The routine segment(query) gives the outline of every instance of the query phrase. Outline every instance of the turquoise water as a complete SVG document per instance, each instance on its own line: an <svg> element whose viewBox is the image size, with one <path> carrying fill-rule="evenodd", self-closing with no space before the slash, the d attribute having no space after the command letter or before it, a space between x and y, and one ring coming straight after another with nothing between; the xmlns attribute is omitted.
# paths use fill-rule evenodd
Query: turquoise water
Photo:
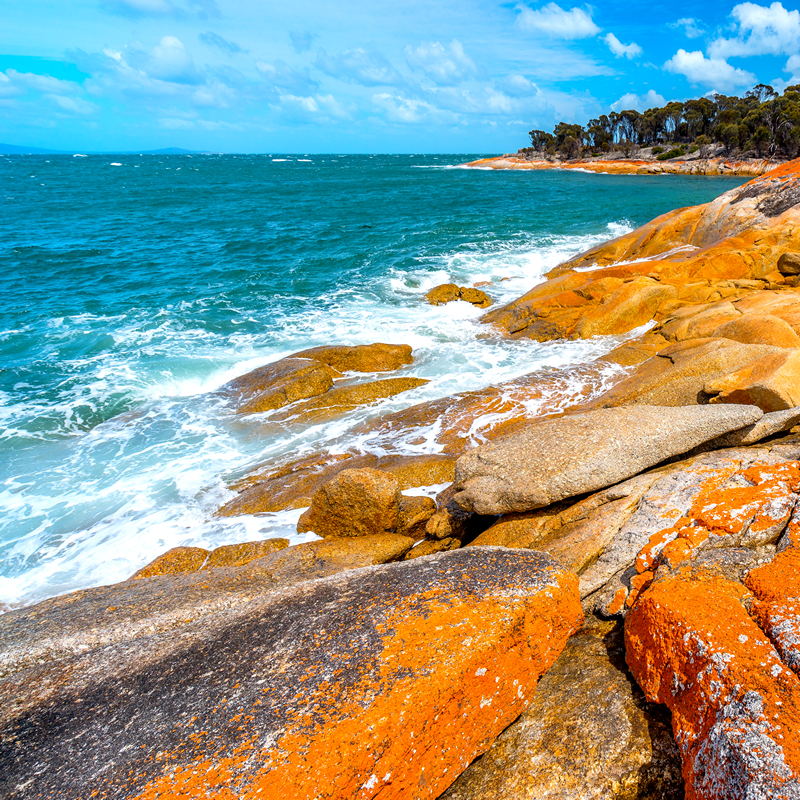
<svg viewBox="0 0 800 800"><path fill-rule="evenodd" d="M77 588L123 579L163 550L182 543L205 546L292 533L298 512L220 521L211 514L232 495L224 481L267 459L285 460L321 450L379 450L386 444L354 431L366 418L425 400L494 383L535 370L585 361L611 349L609 341L537 344L490 337L476 321L481 312L463 303L431 308L421 298L436 283L493 281L488 290L497 302L512 300L540 280L544 271L589 246L622 233L672 208L704 202L742 182L731 178L608 176L567 172L508 172L465 170L455 166L475 156L124 156L0 156L0 258L4 279L0 311L0 603L11 607ZM430 384L328 424L302 428L265 424L265 417L235 418L211 392L236 375L305 347L331 343L355 344L377 341L404 342L415 347L416 363L404 371L430 379ZM408 451L436 450L432 442L406 445Z"/></svg>

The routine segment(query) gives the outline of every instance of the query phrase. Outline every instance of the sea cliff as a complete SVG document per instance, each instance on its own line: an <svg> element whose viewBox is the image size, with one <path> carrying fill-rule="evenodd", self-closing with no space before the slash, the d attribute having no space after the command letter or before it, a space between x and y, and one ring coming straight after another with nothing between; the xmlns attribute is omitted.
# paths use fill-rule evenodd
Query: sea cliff
<svg viewBox="0 0 800 800"><path fill-rule="evenodd" d="M800 160L780 166L704 205L676 210L560 265L510 305L490 306L492 286L458 287L430 293L429 302L473 302L485 308L486 334L532 341L618 336L619 345L600 359L566 370L540 370L513 381L405 408L364 426L384 443L383 455L323 452L288 462L266 462L231 485L238 494L216 512L224 517L305 508L297 526L322 538L291 547L286 540L168 551L123 583L68 594L0 616L0 728L3 744L0 772L9 797L455 798L692 798L800 796L800 434L800 232ZM313 424L418 385L410 346L378 343L306 349L232 380L216 395L235 415L265 414L277 424Z"/></svg>

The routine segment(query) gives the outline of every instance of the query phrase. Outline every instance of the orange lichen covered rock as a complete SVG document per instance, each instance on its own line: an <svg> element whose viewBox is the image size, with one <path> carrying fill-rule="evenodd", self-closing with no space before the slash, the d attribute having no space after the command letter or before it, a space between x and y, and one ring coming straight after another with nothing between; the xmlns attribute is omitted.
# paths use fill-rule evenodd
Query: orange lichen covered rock
<svg viewBox="0 0 800 800"><path fill-rule="evenodd" d="M682 757L688 800L755 797L797 797L800 787L800 680L781 660L774 647L741 604L747 592L744 586L713 573L685 568L664 579L655 581L636 601L625 622L627 662L648 700L665 703L672 712L673 727Z"/></svg>
<svg viewBox="0 0 800 800"><path fill-rule="evenodd" d="M323 346L311 348L294 354L288 358L298 358L311 359L325 364L340 372L370 372L391 371L413 362L411 346L403 344L399 345L394 344L377 343L357 346Z"/></svg>
<svg viewBox="0 0 800 800"><path fill-rule="evenodd" d="M407 496L401 495L399 505L397 532L416 540L424 538L426 531L426 523L437 510L436 503L432 498L423 496Z"/></svg>
<svg viewBox="0 0 800 800"><path fill-rule="evenodd" d="M478 307L485 308L492 304L492 300L486 293L479 289L472 287L460 287L455 284L449 283L437 286L430 290L426 295L426 300L432 305L441 305L458 300L462 300Z"/></svg>
<svg viewBox="0 0 800 800"><path fill-rule="evenodd" d="M440 552L444 552L457 549L461 547L461 542L458 538L452 537L441 539L426 539L418 544L406 553L405 560L410 560L435 554Z"/></svg>
<svg viewBox="0 0 800 800"><path fill-rule="evenodd" d="M713 336L722 337L749 344L765 344L785 348L800 348L800 338L786 321L770 314L753 314L739 317L723 324L713 332Z"/></svg>
<svg viewBox="0 0 800 800"><path fill-rule="evenodd" d="M299 519L297 529L300 533L312 531L323 538L361 536L395 531L398 527L400 495L399 483L394 476L379 470L365 468L361 469L345 469L318 490L312 499L311 506Z"/></svg>
<svg viewBox="0 0 800 800"><path fill-rule="evenodd" d="M306 583L285 591L254 598L249 604L208 615L170 638L143 634L110 650L101 647L47 667L58 689L45 700L31 691L9 703L9 693L42 666L23 667L0 690L0 725L4 736L13 736L14 756L5 767L6 786L22 784L30 797L163 798L342 798L435 798L525 709L535 692L537 680L550 667L583 619L575 577L538 553L484 548L451 552Z"/></svg>
<svg viewBox="0 0 800 800"><path fill-rule="evenodd" d="M757 599L751 606L750 611L777 649L785 663L800 676L800 549L793 547L778 554L772 562L751 571L745 579L745 584L753 593Z"/></svg>
<svg viewBox="0 0 800 800"><path fill-rule="evenodd" d="M131 578L135 579L146 578L161 575L175 574L199 570L206 562L211 552L205 548L179 546L171 549L162 554L135 573Z"/></svg>

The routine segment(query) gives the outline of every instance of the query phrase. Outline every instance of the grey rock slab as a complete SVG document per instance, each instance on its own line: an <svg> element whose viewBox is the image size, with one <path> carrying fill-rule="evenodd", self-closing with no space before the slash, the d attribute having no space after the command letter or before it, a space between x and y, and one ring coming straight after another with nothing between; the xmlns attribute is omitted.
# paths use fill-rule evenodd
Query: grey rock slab
<svg viewBox="0 0 800 800"><path fill-rule="evenodd" d="M454 499L465 509L482 514L497 514L533 510L569 497L598 490L622 481L667 459L691 450L706 441L757 422L764 414L758 407L732 405L664 407L638 405L620 408L603 409L535 422L518 433L481 446L459 458L456 464L455 482L459 492Z"/></svg>
<svg viewBox="0 0 800 800"><path fill-rule="evenodd" d="M112 644L89 643L83 652L20 667L0 680L0 790L3 800L158 797L306 798L354 796L353 786L363 800L381 793L386 774L398 775L412 798L439 794L523 710L540 674L551 665L582 620L575 578L544 554L484 548L450 552L408 562L363 568L253 597L247 604L210 611L181 629L152 633L144 629ZM47 628L55 614L67 635L71 619L46 604L15 613L17 624L31 618ZM85 599L77 598L72 611L81 629ZM106 612L124 622L126 609L109 605ZM138 580L140 591L157 583Z"/></svg>
<svg viewBox="0 0 800 800"><path fill-rule="evenodd" d="M800 422L800 407L765 413L763 417L755 423L724 435L702 445L697 449L708 450L750 445L776 434L788 431Z"/></svg>

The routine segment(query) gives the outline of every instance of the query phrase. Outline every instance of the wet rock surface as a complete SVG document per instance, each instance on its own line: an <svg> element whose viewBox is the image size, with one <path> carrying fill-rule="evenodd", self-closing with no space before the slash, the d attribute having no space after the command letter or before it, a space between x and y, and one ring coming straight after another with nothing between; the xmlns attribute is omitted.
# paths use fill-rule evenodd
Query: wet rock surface
<svg viewBox="0 0 800 800"><path fill-rule="evenodd" d="M312 359L327 365L340 372L370 372L391 371L413 362L411 345L376 343L366 345L350 346L323 346L311 348L294 354L289 358L301 358Z"/></svg>
<svg viewBox="0 0 800 800"><path fill-rule="evenodd" d="M440 305L459 300L464 301L481 308L485 308L492 305L492 300L486 293L479 289L467 287L461 287L455 284L442 284L430 290L425 296L427 301L432 305Z"/></svg>
<svg viewBox="0 0 800 800"><path fill-rule="evenodd" d="M137 638L4 675L2 723L7 750L3 765L7 796L128 798L223 796L344 797L435 797L520 713L534 692L537 679L552 663L582 620L575 579L543 555L486 549L458 552L355 572L255 598L249 605L211 615L167 637L145 631ZM33 679L50 684L51 692L19 691Z"/></svg>

